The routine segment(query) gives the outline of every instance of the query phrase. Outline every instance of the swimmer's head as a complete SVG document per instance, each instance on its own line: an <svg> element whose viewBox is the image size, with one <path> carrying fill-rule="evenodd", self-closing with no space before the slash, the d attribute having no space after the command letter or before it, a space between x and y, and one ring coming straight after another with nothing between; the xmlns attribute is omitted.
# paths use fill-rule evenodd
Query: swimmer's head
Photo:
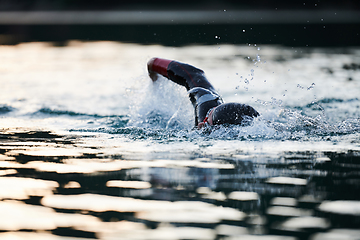
<svg viewBox="0 0 360 240"><path fill-rule="evenodd" d="M255 109L248 105L237 103L225 103L216 107L211 110L210 111L205 121L210 125L233 124L237 125L248 124L251 119L260 115ZM201 123L198 127L200 128L206 123Z"/></svg>

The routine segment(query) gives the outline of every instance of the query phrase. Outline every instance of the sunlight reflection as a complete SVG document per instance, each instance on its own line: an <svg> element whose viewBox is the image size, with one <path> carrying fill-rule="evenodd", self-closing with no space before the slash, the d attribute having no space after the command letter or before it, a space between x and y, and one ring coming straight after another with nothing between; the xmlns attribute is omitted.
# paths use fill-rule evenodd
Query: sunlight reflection
<svg viewBox="0 0 360 240"><path fill-rule="evenodd" d="M2 216L0 222L0 230L18 230L22 229L35 230L47 230L54 229L58 227L80 227L84 225L96 225L100 223L100 220L96 217L77 214L56 213L53 209L45 207L25 204L21 202L15 201L4 201L0 203L0 211Z"/></svg>
<svg viewBox="0 0 360 240"><path fill-rule="evenodd" d="M127 188L142 189L144 189L151 188L151 184L147 182L137 181L127 181L115 180L111 180L106 183L106 186L109 187Z"/></svg>
<svg viewBox="0 0 360 240"><path fill-rule="evenodd" d="M324 202L320 204L319 208L321 211L335 213L340 214L355 215L360 216L360 201L351 201L347 200L349 201L324 201Z"/></svg>
<svg viewBox="0 0 360 240"><path fill-rule="evenodd" d="M247 192L233 191L235 192L231 192L228 197L229 199L243 201L255 201L259 199L259 195L255 192Z"/></svg>
<svg viewBox="0 0 360 240"><path fill-rule="evenodd" d="M307 180L305 179L296 178L288 177L272 177L274 178L270 178L265 182L269 183L276 184L295 185L305 185L307 184Z"/></svg>
<svg viewBox="0 0 360 240"><path fill-rule="evenodd" d="M43 180L37 179L28 178L14 177L0 177L0 187L1 189L0 194L0 198L26 199L30 196L40 196L51 195L55 188L59 187L58 183L54 181Z"/></svg>

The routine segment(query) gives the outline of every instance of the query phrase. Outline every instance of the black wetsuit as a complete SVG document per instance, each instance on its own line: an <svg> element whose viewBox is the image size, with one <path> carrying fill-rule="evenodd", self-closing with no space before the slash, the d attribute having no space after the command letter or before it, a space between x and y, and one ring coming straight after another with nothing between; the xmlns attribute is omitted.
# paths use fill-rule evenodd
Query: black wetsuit
<svg viewBox="0 0 360 240"><path fill-rule="evenodd" d="M204 75L204 71L188 64L182 63L175 61L157 58L153 58L148 63L148 70L151 76L155 73L160 74L174 82L185 87L188 91L192 103L195 109L195 126L202 122L207 121L207 116L211 110L213 112L211 124L243 124L244 116L255 117L260 114L250 106L244 104L234 103L224 103L220 96Z"/></svg>

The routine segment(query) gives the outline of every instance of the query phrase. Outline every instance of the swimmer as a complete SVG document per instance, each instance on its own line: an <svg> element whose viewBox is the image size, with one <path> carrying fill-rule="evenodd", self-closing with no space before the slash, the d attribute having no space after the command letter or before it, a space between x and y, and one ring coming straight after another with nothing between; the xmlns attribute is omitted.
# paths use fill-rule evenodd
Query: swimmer
<svg viewBox="0 0 360 240"><path fill-rule="evenodd" d="M159 74L176 83L183 86L187 89L191 101L195 109L195 125L199 129L207 125L235 124L238 125L246 124L255 117L260 115L254 108L246 104L234 103L225 103L205 76L204 71L193 66L176 61L158 58L153 58L147 63L149 76L153 81L157 80Z"/></svg>

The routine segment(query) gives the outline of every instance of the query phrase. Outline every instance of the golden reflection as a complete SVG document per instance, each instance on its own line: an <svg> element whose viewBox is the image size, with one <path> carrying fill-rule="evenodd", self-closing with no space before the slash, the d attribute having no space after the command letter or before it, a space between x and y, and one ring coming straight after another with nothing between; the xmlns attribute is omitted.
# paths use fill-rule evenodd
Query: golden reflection
<svg viewBox="0 0 360 240"><path fill-rule="evenodd" d="M149 182L135 181L125 181L115 180L111 180L106 183L106 186L109 187L127 188L142 189L146 189L151 188L151 184Z"/></svg>
<svg viewBox="0 0 360 240"><path fill-rule="evenodd" d="M78 182L74 181L72 181L68 182L65 186L64 184L64 188L81 188L81 186Z"/></svg>
<svg viewBox="0 0 360 240"><path fill-rule="evenodd" d="M210 229L194 227L176 227L169 224L161 224L155 229L145 229L139 228L132 231L128 230L108 232L98 234L100 239L132 239L161 240L170 240L189 239L210 240L215 239L216 233L214 230Z"/></svg>
<svg viewBox="0 0 360 240"><path fill-rule="evenodd" d="M20 199L28 199L29 196L40 196L51 195L55 188L59 187L58 183L54 181L43 180L37 179L17 177L0 177L0 198L5 199L3 198Z"/></svg>
<svg viewBox="0 0 360 240"><path fill-rule="evenodd" d="M50 233L46 232L42 232L36 231L38 232L4 232L0 233L0 239L5 240L25 240L23 239L30 240L70 240L69 237L65 237L54 235ZM88 240L88 238L76 238L76 240Z"/></svg>
<svg viewBox="0 0 360 240"><path fill-rule="evenodd" d="M55 157L79 157L83 155L83 152L78 149L72 148L63 148L47 146L46 147L28 148L30 149L22 150L14 150L8 153L8 155L17 155L22 154L30 156L34 156ZM27 142L27 144L32 144L28 142Z"/></svg>
<svg viewBox="0 0 360 240"><path fill-rule="evenodd" d="M7 169L5 170L0 170L0 176L2 176L15 174L18 172L14 169Z"/></svg>
<svg viewBox="0 0 360 240"><path fill-rule="evenodd" d="M100 221L97 217L75 214L57 213L52 209L47 207L31 205L27 204L17 201L2 201L0 204L0 210L1 214L0 223L0 230L13 231L22 229L35 230L49 230L54 229L58 227L77 227L81 228L83 225L94 226L99 225Z"/></svg>

